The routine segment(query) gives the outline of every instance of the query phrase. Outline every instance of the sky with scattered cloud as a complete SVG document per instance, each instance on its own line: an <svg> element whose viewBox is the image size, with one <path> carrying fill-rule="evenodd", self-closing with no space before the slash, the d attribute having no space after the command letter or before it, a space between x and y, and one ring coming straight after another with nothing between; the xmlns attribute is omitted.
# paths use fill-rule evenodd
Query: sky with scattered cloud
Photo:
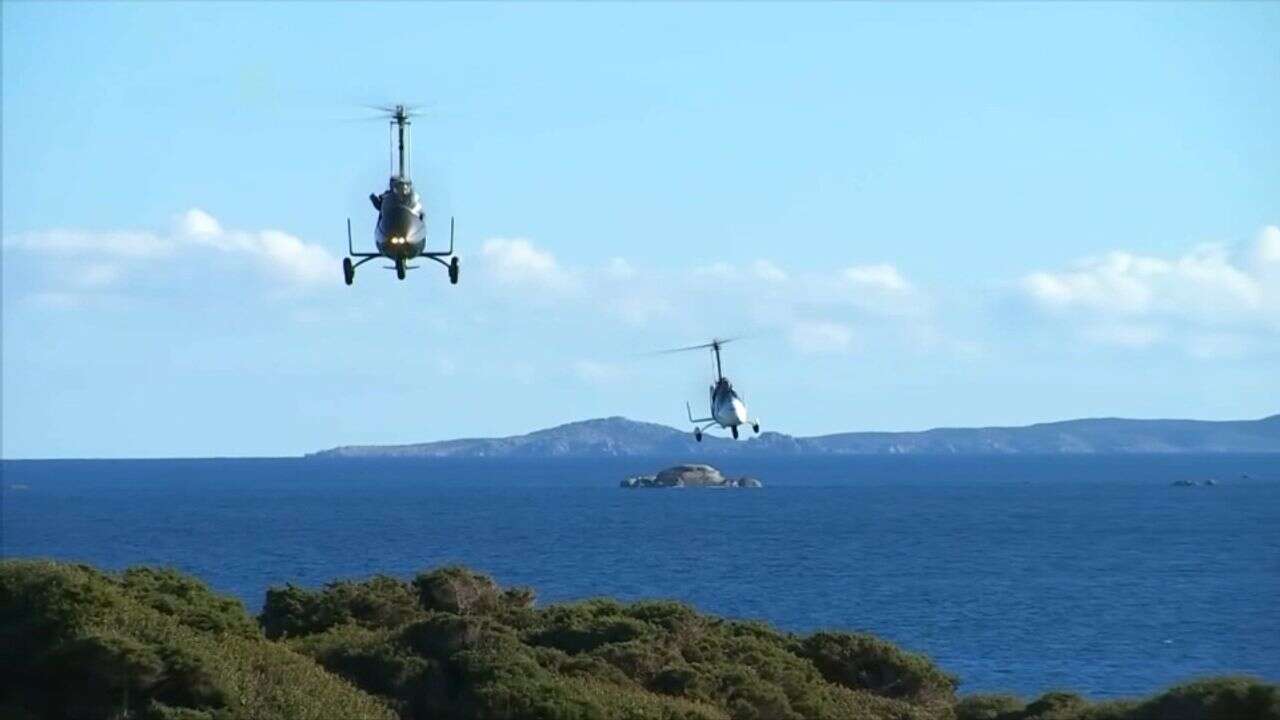
<svg viewBox="0 0 1280 720"><path fill-rule="evenodd" d="M328 24L309 18L283 47L255 49L223 66L203 51L217 26L264 27L291 14L284 6L198 7L187 17L160 6L85 6L80 14L55 5L7 7L4 31L3 457L291 454L339 444L509 434L585 417L621 415L683 427L683 403L705 397L710 357L651 353L717 336L742 336L726 353L726 369L768 429L797 433L1033 422L1088 415L1242 418L1280 412L1280 101L1264 91L1280 73L1266 30L1280 29L1280 11L1268 6L1114 6L1097 57L1082 65L1071 37L1088 29L1100 8L841 6L743 9L729 28L776 51L770 64L734 45L705 49L696 30L724 20L712 7L412 7L458 64L445 70L421 58L422 90L470 113L417 121L415 177L427 203L432 246L447 241L449 216L457 216L463 281L451 287L441 267L425 262L401 284L376 261L362 266L351 289L341 283L347 216L362 247L373 219L366 196L385 182L385 127L336 121L362 94L416 93L370 76L387 51L357 40L363 59L346 68L297 48L330 45ZM1026 68L1011 68L979 40L937 35L938 52L963 65L934 78L925 59L903 56L872 74L862 61L896 51L892 38L934 33L938 14L969 20L1004 52L1044 46ZM590 47L528 55L528 21L562 35L565 18L601 34ZM665 38L669 59L604 30L620 19L655 32L677 15L690 27ZM39 59L73 43L105 59L100 70L73 76ZM524 62L496 68L462 40L483 28ZM380 8L329 6L320 14L354 29L378 22ZM74 120L35 111L54 102L80 108ZM191 47L169 45L172 25L192 27ZM1047 77L1055 93L1027 91L1026 77ZM601 60L578 74L577 51ZM149 59L162 48L173 60L162 68ZM947 77L975 83L961 93ZM1226 37L1234 53L1212 51Z"/></svg>

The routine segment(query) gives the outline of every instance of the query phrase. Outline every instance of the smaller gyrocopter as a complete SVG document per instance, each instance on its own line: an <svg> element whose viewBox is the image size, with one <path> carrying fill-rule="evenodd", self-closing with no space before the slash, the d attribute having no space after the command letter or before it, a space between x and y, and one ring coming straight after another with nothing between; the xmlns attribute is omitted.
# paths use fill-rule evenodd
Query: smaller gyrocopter
<svg viewBox="0 0 1280 720"><path fill-rule="evenodd" d="M407 270L418 267L408 263L416 258L425 258L439 263L447 269L451 284L457 284L459 277L459 259L454 254L454 222L450 219L450 242L448 251L427 251L426 217L418 194L413 188L407 161L409 149L407 136L410 128L410 114L403 104L388 108L377 108L389 115L396 134L395 146L398 151L398 166L389 181L389 188L381 194L370 194L370 200L379 214L374 233L376 252L356 252L353 246L350 217L347 221L349 257L343 259L344 280L347 285L353 285L356 267L376 258L385 258L394 263L386 269L395 269L398 279L403 280ZM353 264L352 258L359 258Z"/></svg>
<svg viewBox="0 0 1280 720"><path fill-rule="evenodd" d="M721 346L734 339L714 339L709 343L663 351L664 354L710 348L714 354L716 371L716 381L710 388L710 417L694 418L689 404L685 403L689 421L695 425L694 437L700 443L704 432L713 425L729 429L733 438L738 439L740 426L749 425L757 435L760 430L759 421L749 419L745 403L734 389L731 382L722 374L721 355Z"/></svg>

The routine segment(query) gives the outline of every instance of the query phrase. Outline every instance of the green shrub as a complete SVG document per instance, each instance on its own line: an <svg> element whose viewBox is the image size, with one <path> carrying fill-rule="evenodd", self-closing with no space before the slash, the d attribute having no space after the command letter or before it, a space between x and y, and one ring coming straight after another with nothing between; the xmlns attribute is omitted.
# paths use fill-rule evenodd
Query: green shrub
<svg viewBox="0 0 1280 720"><path fill-rule="evenodd" d="M300 637L324 631L344 621L324 599L323 594L289 584L283 587L272 587L267 590L263 610L259 617L259 622L267 638L274 639L289 637Z"/></svg>
<svg viewBox="0 0 1280 720"><path fill-rule="evenodd" d="M1178 685L1138 705L1132 712L1133 720L1217 720L1221 718L1244 720L1280 720L1280 687L1247 677L1223 677L1193 681Z"/></svg>
<svg viewBox="0 0 1280 720"><path fill-rule="evenodd" d="M389 576L378 575L360 582L339 581L328 584L321 591L312 591L289 584L283 587L273 587L268 590L259 621L267 638L297 637L324 631L341 624L352 623L371 628L395 628L409 621L420 613L414 592L408 584Z"/></svg>
<svg viewBox="0 0 1280 720"><path fill-rule="evenodd" d="M1079 717L1088 706L1088 702L1078 694L1068 692L1054 691L1045 694L1025 706L1019 720L1072 720Z"/></svg>
<svg viewBox="0 0 1280 720"><path fill-rule="evenodd" d="M119 575L120 587L128 597L144 605L174 618L183 624L198 630L216 633L229 633L254 638L260 633L257 624L248 617L242 604L239 600L215 594L206 584L172 569L164 568L136 567L125 571Z"/></svg>
<svg viewBox="0 0 1280 720"><path fill-rule="evenodd" d="M487 576L459 566L449 566L416 576L412 584L417 593L418 603L422 610L460 614L483 613L496 611L503 606L503 594L497 583Z"/></svg>
<svg viewBox="0 0 1280 720"><path fill-rule="evenodd" d="M569 617L544 618L545 626L527 636L531 644L556 648L570 654L588 652L606 644L621 643L641 638L652 634L651 627L644 622L621 616L575 618Z"/></svg>
<svg viewBox="0 0 1280 720"><path fill-rule="evenodd" d="M956 679L938 668L923 655L908 652L875 637L859 634L820 632L809 636L800 643L799 653L810 660L828 681L853 689L867 690L876 694L923 704L954 704Z"/></svg>
<svg viewBox="0 0 1280 720"><path fill-rule="evenodd" d="M261 637L247 615L234 616L239 604L211 593L204 585L167 571L136 569L114 577L82 566L35 561L0 561L0 696L7 705L6 715L57 718L203 718L221 720L289 718L327 720L337 715L353 718L392 718L383 702L358 692L311 661Z"/></svg>
<svg viewBox="0 0 1280 720"><path fill-rule="evenodd" d="M1280 689L1251 678L1217 678L1178 685L1149 699L1090 703L1077 694L1054 692L1026 704L1010 695L979 695L955 699L956 680L926 658L864 634L824 633L796 637L758 622L725 621L673 602L622 603L603 598L536 609L531 590L502 588L486 576L456 566L419 574L411 584L385 576L331 583L316 591L290 586L270 589L257 626L238 603L175 571L139 568L112 575L80 565L24 561L0 562L0 718L172 720L323 720L342 719L473 720L1280 720Z"/></svg>
<svg viewBox="0 0 1280 720"><path fill-rule="evenodd" d="M1024 709L1026 704L1023 700L1013 695L996 694L966 696L958 701L955 707L956 720L1002 720L1013 717Z"/></svg>

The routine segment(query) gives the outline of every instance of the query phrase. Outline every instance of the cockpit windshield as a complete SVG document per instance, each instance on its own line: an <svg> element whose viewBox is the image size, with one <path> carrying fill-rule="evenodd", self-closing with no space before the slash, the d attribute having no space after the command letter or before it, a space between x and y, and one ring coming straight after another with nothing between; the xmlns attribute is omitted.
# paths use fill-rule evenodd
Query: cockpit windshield
<svg viewBox="0 0 1280 720"><path fill-rule="evenodd" d="M392 205L408 208L410 212L417 214L421 212L421 207L418 195L414 190L411 181L397 177L392 177L390 181L390 189L383 196L384 201L389 198Z"/></svg>

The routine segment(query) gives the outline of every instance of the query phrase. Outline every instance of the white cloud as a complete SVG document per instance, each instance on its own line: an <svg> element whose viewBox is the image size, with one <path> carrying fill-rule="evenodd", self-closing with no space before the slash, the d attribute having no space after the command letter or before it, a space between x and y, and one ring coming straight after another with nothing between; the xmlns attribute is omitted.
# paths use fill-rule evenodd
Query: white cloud
<svg viewBox="0 0 1280 720"><path fill-rule="evenodd" d="M171 233L65 230L21 234L5 240L5 246L26 252L64 256L80 255L95 258L110 258L114 263L96 263L86 268L71 281L82 287L100 287L114 283L124 272L123 264L170 257L178 251L188 252L196 248L207 248L248 258L285 281L300 285L320 283L338 278L338 259L322 246L307 243L292 235L278 230L228 231L211 214L194 207L180 215Z"/></svg>
<svg viewBox="0 0 1280 720"><path fill-rule="evenodd" d="M904 294L912 291L912 286L908 283L895 266L883 263L879 264L853 266L844 270L843 277L859 289L878 291L883 293Z"/></svg>
<svg viewBox="0 0 1280 720"><path fill-rule="evenodd" d="M930 295L916 288L893 264L880 263L850 266L836 274L834 283L825 282L821 285L830 298L857 308L865 316L883 318L923 318L931 313Z"/></svg>
<svg viewBox="0 0 1280 720"><path fill-rule="evenodd" d="M1274 226L1266 226L1260 233L1256 243L1254 256L1257 264L1261 269L1280 269L1280 227Z"/></svg>
<svg viewBox="0 0 1280 720"><path fill-rule="evenodd" d="M216 238L223 235L223 230L219 222L212 216L200 209L194 208L189 210L181 217L179 225L183 234L197 238Z"/></svg>
<svg viewBox="0 0 1280 720"><path fill-rule="evenodd" d="M636 270L625 258L617 257L613 257L610 261L607 267L607 272L614 277L619 278L629 278L636 275Z"/></svg>
<svg viewBox="0 0 1280 720"><path fill-rule="evenodd" d="M119 265L103 263L91 263L74 269L71 275L71 280L73 284L81 288L90 290L108 287L117 283L124 275Z"/></svg>
<svg viewBox="0 0 1280 720"><path fill-rule="evenodd" d="M787 273L777 266L768 260L761 259L754 262L753 269L756 277L767 282L785 282L788 278Z"/></svg>
<svg viewBox="0 0 1280 720"><path fill-rule="evenodd" d="M572 288L575 283L573 277L561 267L552 253L538 248L529 240L521 238L510 239L495 238L484 241L481 252L493 277L502 283L561 291Z"/></svg>
<svg viewBox="0 0 1280 720"><path fill-rule="evenodd" d="M338 260L322 247L304 242L294 236L278 231L268 230L257 233L257 250L270 268L287 278L300 283L319 283L333 280L337 274Z"/></svg>
<svg viewBox="0 0 1280 720"><path fill-rule="evenodd" d="M24 233L5 237L4 247L22 251L63 256L90 255L98 257L149 258L167 255L173 251L172 243L156 234L145 232L99 232L71 229L55 229L46 231Z"/></svg>
<svg viewBox="0 0 1280 720"><path fill-rule="evenodd" d="M1200 245L1178 256L1169 258L1118 251L1080 260L1067 270L1030 272L1020 280L1021 290L1035 308L1064 323L1074 324L1083 339L1106 345L1141 348L1170 340L1198 357L1239 355L1250 345L1240 341L1239 331L1251 328L1265 332L1280 332L1280 271L1273 277L1272 270L1280 270L1280 229L1270 225L1261 232L1252 247L1236 252L1221 244Z"/></svg>
<svg viewBox="0 0 1280 720"><path fill-rule="evenodd" d="M1233 263L1226 250L1219 245L1204 245L1172 260L1117 251L1100 258L1087 258L1068 271L1031 273L1023 278L1022 286L1031 299L1041 308L1057 312L1080 312L1105 316L1193 316L1227 320L1261 310L1264 295L1261 281Z"/></svg>
<svg viewBox="0 0 1280 720"><path fill-rule="evenodd" d="M852 329L843 324L829 321L803 321L796 324L791 328L790 339L793 346L802 354L823 354L847 352L852 346L854 337Z"/></svg>
<svg viewBox="0 0 1280 720"><path fill-rule="evenodd" d="M734 265L722 261L718 261L709 265L696 268L693 272L694 276L707 277L723 280L731 280L736 279L740 276L738 270Z"/></svg>
<svg viewBox="0 0 1280 720"><path fill-rule="evenodd" d="M183 242L249 257L277 277L301 285L331 282L338 276L338 259L322 246L306 243L297 237L279 230L243 231L228 231L211 215L196 207L184 213L179 222L179 237Z"/></svg>

